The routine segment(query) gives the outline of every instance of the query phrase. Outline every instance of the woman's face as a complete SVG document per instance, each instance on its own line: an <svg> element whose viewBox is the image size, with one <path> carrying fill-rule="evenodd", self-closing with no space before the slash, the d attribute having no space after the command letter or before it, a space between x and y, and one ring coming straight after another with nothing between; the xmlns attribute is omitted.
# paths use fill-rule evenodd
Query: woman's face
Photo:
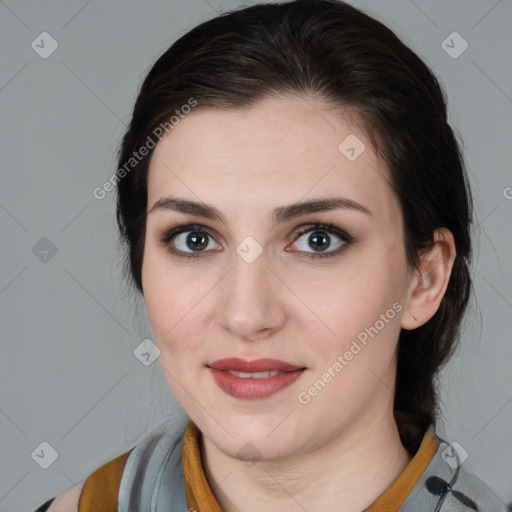
<svg viewBox="0 0 512 512"><path fill-rule="evenodd" d="M148 210L142 278L144 295L162 370L173 393L209 441L229 457L274 460L314 450L344 433L359 432L391 417L396 369L396 347L412 277L406 264L400 206L387 182L384 164L375 156L365 135L338 110L315 98L279 98L268 99L245 112L209 109L192 111L158 143L151 158L148 181ZM244 367L249 376L232 374L216 361L228 358L250 361L269 358L293 365L297 370L263 362L262 367ZM252 374L253 369L275 371L279 374ZM180 209L172 199L191 203ZM171 236L169 230L185 226L182 232ZM315 228L315 224L330 224L334 227ZM309 208L299 205L312 202Z"/></svg>

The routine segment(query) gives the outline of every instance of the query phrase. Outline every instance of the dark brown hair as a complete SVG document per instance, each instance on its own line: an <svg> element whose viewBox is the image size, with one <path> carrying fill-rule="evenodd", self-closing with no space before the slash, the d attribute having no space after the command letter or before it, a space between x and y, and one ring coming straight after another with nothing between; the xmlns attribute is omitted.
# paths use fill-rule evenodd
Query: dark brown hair
<svg viewBox="0 0 512 512"><path fill-rule="evenodd" d="M402 330L399 339L395 416L403 443L413 453L428 424L436 419L437 409L436 375L452 354L459 335L460 323L470 295L471 283L468 269L471 251L470 230L472 202L461 150L447 119L446 98L436 78L424 62L385 25L344 2L332 0L298 0L280 4L261 4L223 14L192 29L173 44L154 64L141 86L129 128L124 136L119 154L119 169L125 166L117 187L117 220L126 252L125 268L137 289L142 292L141 272L144 248L147 200L147 177L151 150L126 173L126 163L165 123L193 98L199 108L243 109L266 97L278 95L315 96L355 112L375 151L387 164L389 181L400 203L404 221L404 242L409 266L417 267L421 253L432 247L434 230L447 227L454 236L457 254L446 293L436 314L425 324L413 330Z"/></svg>

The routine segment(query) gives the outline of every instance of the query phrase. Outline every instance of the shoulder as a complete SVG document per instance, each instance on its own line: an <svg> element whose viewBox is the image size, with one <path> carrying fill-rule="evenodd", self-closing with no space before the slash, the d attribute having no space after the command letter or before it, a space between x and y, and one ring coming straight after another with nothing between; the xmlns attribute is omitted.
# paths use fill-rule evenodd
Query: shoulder
<svg viewBox="0 0 512 512"><path fill-rule="evenodd" d="M509 512L509 508L486 482L482 480L474 473L463 466L459 466L459 472L455 469L452 479L452 481L448 482L448 487L445 491L447 495L447 502L453 502L453 506L458 505L463 511L470 509L476 505L475 510L503 512Z"/></svg>
<svg viewBox="0 0 512 512"><path fill-rule="evenodd" d="M482 512L508 512L508 507L493 490L464 464L467 454L459 451L457 443L450 444L438 437L439 445L435 454L425 471L421 475L408 497L400 508L400 512L427 512L435 509L441 512L469 512L470 510Z"/></svg>
<svg viewBox="0 0 512 512"><path fill-rule="evenodd" d="M63 491L54 498L49 500L39 507L35 512L77 512L81 492L86 481L82 481Z"/></svg>
<svg viewBox="0 0 512 512"><path fill-rule="evenodd" d="M148 434L134 447L126 464L121 481L119 495L119 511L151 510L158 503L158 509L167 510L188 510L185 494L185 484L182 461L183 445L186 427L174 418L170 418L159 425Z"/></svg>
<svg viewBox="0 0 512 512"><path fill-rule="evenodd" d="M60 493L54 498L46 502L38 508L35 512L85 512L101 510L104 512L116 512L119 487L125 463L130 453L134 448L113 459L104 464L93 472L86 480L76 484Z"/></svg>
<svg viewBox="0 0 512 512"><path fill-rule="evenodd" d="M93 472L86 480L67 489L54 498L49 500L33 512L117 512L118 506L121 506L120 499L127 500L131 498L130 488L145 488L155 484L158 480L159 470L162 466L169 468L169 462L174 462L174 471L178 476L177 485L184 486L182 472L180 465L181 459L181 442L183 438L184 430L189 420L186 416L182 421L173 417L165 420L151 431L140 438L131 449L104 464ZM145 496L142 491L134 494ZM129 507L125 510L137 510Z"/></svg>

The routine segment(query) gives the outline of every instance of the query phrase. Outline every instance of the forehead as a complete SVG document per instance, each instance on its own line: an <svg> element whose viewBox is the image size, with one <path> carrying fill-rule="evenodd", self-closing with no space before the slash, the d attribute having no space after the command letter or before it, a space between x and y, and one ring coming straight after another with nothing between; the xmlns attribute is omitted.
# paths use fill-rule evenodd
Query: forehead
<svg viewBox="0 0 512 512"><path fill-rule="evenodd" d="M179 196L192 200L215 204L224 211L232 210L235 215L238 208L250 208L260 212L311 197L344 196L369 207L373 213L395 220L398 213L398 204L387 181L387 171L384 164L375 154L368 139L348 112L315 98L278 97L264 100L246 110L198 108L186 116L157 144L150 161L148 181L148 209L158 200L166 196Z"/></svg>

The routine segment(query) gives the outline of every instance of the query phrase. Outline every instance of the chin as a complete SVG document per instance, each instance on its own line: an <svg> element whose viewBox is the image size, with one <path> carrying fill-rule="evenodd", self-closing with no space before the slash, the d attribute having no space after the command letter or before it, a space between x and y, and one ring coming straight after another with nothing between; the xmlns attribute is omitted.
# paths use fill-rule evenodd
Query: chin
<svg viewBox="0 0 512 512"><path fill-rule="evenodd" d="M231 433L233 437L223 431L223 435L219 447L229 456L241 460L250 459L266 461L285 459L296 447L299 440L296 427L290 424L280 424L284 416L260 418L253 415L248 415L232 419L224 424L225 428Z"/></svg>

